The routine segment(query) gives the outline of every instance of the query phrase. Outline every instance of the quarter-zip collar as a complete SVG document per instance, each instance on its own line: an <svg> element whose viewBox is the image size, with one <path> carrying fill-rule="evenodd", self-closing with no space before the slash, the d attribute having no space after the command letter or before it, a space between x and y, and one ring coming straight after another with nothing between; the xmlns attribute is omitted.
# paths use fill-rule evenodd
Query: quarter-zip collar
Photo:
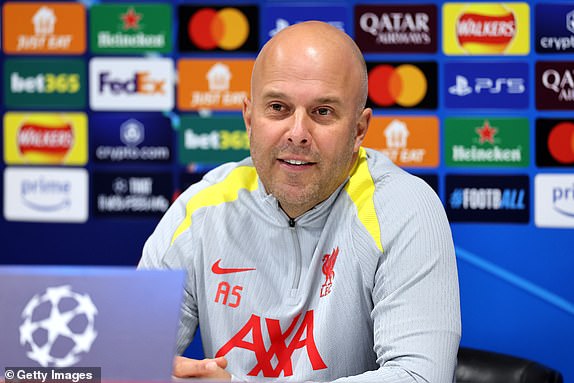
<svg viewBox="0 0 574 383"><path fill-rule="evenodd" d="M271 194L267 193L263 184L262 183L260 178L258 178L258 184L259 186L255 192L256 192L263 203L262 204L269 213L271 217L274 217L288 226L292 227L297 226L321 227L325 224L332 206L345 186L348 181L348 178L325 200L298 217L291 219L281 208L277 199Z"/></svg>

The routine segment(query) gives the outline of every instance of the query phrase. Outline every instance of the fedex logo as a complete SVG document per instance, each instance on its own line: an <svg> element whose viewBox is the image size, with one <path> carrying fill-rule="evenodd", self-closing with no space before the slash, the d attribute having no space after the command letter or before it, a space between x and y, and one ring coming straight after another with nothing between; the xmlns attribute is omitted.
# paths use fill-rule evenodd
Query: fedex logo
<svg viewBox="0 0 574 383"><path fill-rule="evenodd" d="M527 63L505 63L501 62L483 63L464 63L453 62L446 63L445 72L445 103L448 108L528 108L528 85L529 72Z"/></svg>
<svg viewBox="0 0 574 383"><path fill-rule="evenodd" d="M112 94L118 95L123 93L130 94L165 94L165 80L159 80L151 78L149 72L137 72L130 78L125 80L125 81L120 78L112 78L112 74L109 72L102 72L99 77L99 90L101 94L107 90Z"/></svg>
<svg viewBox="0 0 574 383"><path fill-rule="evenodd" d="M90 61L90 105L93 110L131 110L162 111L172 109L174 104L174 72L172 60L167 58L157 58L153 59L143 58L95 58Z"/></svg>

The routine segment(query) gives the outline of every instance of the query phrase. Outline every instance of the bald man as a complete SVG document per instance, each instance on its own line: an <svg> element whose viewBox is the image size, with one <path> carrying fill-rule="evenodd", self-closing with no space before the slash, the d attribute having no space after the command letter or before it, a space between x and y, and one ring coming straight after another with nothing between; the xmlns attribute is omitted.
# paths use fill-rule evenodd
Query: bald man
<svg viewBox="0 0 574 383"><path fill-rule="evenodd" d="M181 354L191 341L199 324L206 360L175 357L174 376L226 380L263 381L410 382L452 382L461 331L457 273L451 233L440 199L424 182L402 170L378 152L361 147L373 112L365 106L367 95L367 71L361 52L349 36L324 22L304 22L284 29L266 44L255 61L250 98L244 101L243 117L250 140L251 156L240 162L221 165L185 191L171 207L145 245L140 268L170 268L187 270L178 346Z"/></svg>

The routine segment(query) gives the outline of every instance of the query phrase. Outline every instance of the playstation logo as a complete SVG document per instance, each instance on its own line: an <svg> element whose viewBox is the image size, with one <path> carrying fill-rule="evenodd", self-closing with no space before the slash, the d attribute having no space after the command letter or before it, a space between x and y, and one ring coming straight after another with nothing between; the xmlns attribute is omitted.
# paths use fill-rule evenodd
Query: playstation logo
<svg viewBox="0 0 574 383"><path fill-rule="evenodd" d="M457 75L456 77L456 81L455 85L451 86L448 88L448 92L453 95L460 96L465 96L471 93L472 93L472 88L469 86L467 78L463 76Z"/></svg>

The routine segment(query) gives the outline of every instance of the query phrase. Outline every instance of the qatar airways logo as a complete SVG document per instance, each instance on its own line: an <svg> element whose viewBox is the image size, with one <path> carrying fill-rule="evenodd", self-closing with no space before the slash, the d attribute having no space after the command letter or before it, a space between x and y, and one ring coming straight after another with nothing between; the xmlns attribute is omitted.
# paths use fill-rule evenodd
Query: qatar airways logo
<svg viewBox="0 0 574 383"><path fill-rule="evenodd" d="M537 83L536 92L536 104L539 109L574 110L574 62L570 61L568 62L536 62L536 69Z"/></svg>
<svg viewBox="0 0 574 383"><path fill-rule="evenodd" d="M437 9L435 5L356 5L355 10L355 34L357 42L363 52L417 52L435 53L437 45Z"/></svg>

